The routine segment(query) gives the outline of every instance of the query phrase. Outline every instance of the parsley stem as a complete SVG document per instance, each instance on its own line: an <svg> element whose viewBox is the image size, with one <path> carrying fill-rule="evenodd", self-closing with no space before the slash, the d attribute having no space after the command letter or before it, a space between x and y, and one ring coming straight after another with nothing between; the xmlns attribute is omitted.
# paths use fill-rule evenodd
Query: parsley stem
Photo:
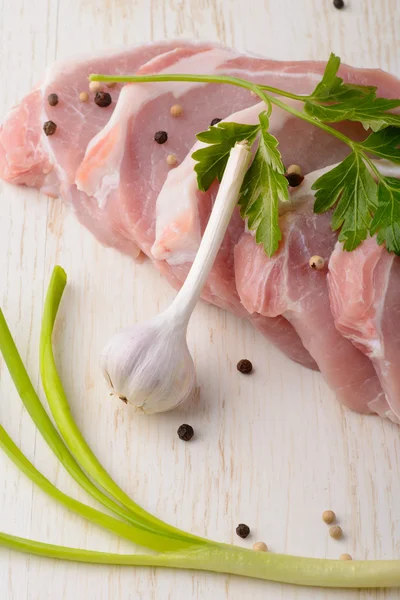
<svg viewBox="0 0 400 600"><path fill-rule="evenodd" d="M134 75L112 75L90 74L89 81L96 81L105 82L110 81L120 83L143 83L172 81L179 82L214 83L221 84L228 84L244 88L253 91L262 98L259 92L265 90L271 93L301 101L306 101L307 96L298 95L273 87L266 85L259 85L244 79L223 75L168 74Z"/></svg>
<svg viewBox="0 0 400 600"><path fill-rule="evenodd" d="M88 80L105 82L110 81L122 83L139 83L162 82L188 82L209 83L228 84L247 89L257 94L266 104L271 103L299 118L323 130L332 135L354 149L354 142L348 137L326 124L286 104L270 94L274 94L303 102L307 99L307 96L298 95L270 86L258 84L240 78L223 75L170 74L168 74L134 75L111 75L91 74ZM268 96L263 92L268 91Z"/></svg>
<svg viewBox="0 0 400 600"><path fill-rule="evenodd" d="M365 153L357 148L358 145L355 146L355 151L362 155L362 157L365 163L366 162L371 170L375 175L377 179L378 182L383 182L384 184L384 178L383 178L381 173L374 163L374 161L369 158Z"/></svg>
<svg viewBox="0 0 400 600"><path fill-rule="evenodd" d="M272 96L268 99L274 104L280 108L299 118L316 126L330 134L334 136L349 146L354 150L354 142L349 138L340 132L326 124L314 118L309 116L305 113L301 112L279 100L279 99Z"/></svg>

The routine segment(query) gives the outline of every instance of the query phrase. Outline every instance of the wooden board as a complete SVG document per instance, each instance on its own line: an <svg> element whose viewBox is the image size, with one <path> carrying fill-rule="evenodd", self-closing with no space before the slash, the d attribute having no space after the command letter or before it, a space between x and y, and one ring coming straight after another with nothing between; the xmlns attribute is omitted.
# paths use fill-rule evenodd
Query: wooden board
<svg viewBox="0 0 400 600"><path fill-rule="evenodd" d="M250 546L255 540L264 540L272 551L335 558L345 551L357 558L400 558L400 429L377 418L364 418L341 408L319 375L290 363L248 325L212 307L198 306L190 328L190 345L195 356L201 394L196 401L176 412L144 419L108 398L98 366L98 355L106 339L120 326L150 317L169 304L174 292L148 265L135 265L127 258L100 246L62 205L35 192L2 184L0 188L0 300L32 377L38 385L38 345L43 296L53 266L58 263L65 267L71 281L63 303L56 336L57 360L77 422L101 461L119 482L141 505L179 527L225 541ZM48 62L74 54L157 39L183 37L214 40L279 59L326 59L332 49L351 65L383 67L400 76L399 0L347 0L346 11L335 10L330 0L49 0L1 0L0 5L0 70L2 77L0 116L13 106L40 79ZM305 589L207 574L75 565L25 556L0 549L0 596L2 600L97 600L276 599L400 599L400 591L329 591ZM0 529L39 540L94 549L127 551L131 548L58 506L27 481L4 455L0 454ZM77 498L90 502L60 467L33 426L13 388L4 364L0 362L0 420L28 457L57 485ZM339 542L331 540L320 516L325 508L335 509L346 536ZM192 423L197 437L190 445L177 440L176 429L183 422ZM243 356L252 359L256 368L252 377L241 377L234 365ZM251 539L240 541L234 533L237 522L249 523L253 532Z"/></svg>

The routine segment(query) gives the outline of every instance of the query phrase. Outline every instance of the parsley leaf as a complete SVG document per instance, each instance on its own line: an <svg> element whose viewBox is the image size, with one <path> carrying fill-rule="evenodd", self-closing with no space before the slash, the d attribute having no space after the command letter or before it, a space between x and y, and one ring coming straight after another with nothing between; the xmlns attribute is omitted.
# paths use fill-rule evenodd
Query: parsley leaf
<svg viewBox="0 0 400 600"><path fill-rule="evenodd" d="M312 190L317 190L315 195L316 199L314 211L318 213L327 211L337 202L332 219L332 226L333 230L341 229L338 239L344 243L344 249L350 251L355 249L368 235L372 219L371 215L377 205L377 186L371 174L365 164L361 153L355 149L348 157L333 169L316 180L312 186Z"/></svg>
<svg viewBox="0 0 400 600"><path fill-rule="evenodd" d="M370 227L371 235L377 233L377 240L379 244L386 243L386 248L389 252L393 252L400 256L400 180L389 177L382 177L379 182L378 189L378 206Z"/></svg>
<svg viewBox="0 0 400 600"><path fill-rule="evenodd" d="M221 122L216 126L212 126L207 130L196 135L198 140L209 145L194 152L191 157L197 162L194 168L197 174L198 188L202 191L207 191L215 179L221 181L229 156L229 154L236 142L248 140L250 144L253 143L260 129L260 125L248 125L226 122Z"/></svg>
<svg viewBox="0 0 400 600"><path fill-rule="evenodd" d="M261 130L260 142L252 164L247 173L243 182L239 201L242 217L248 219L248 226L250 230L256 230L256 243L262 243L268 256L272 256L277 249L282 236L279 225L279 202L285 202L289 199L287 179L283 176L284 168L278 147L278 140L268 132L269 120L265 112L259 115Z"/></svg>
<svg viewBox="0 0 400 600"><path fill-rule="evenodd" d="M400 129L395 127L388 127L378 132L371 134L367 139L362 142L358 143L358 146L372 154L396 163L400 163Z"/></svg>
<svg viewBox="0 0 400 600"><path fill-rule="evenodd" d="M336 75L340 65L340 59L332 53L321 81L305 102L305 112L321 121L331 123L346 120L361 122L366 129L370 128L374 131L378 131L383 128L391 125L400 127L400 114L396 114L389 111L400 106L400 100L380 98L376 96L377 87L346 84Z"/></svg>
<svg viewBox="0 0 400 600"><path fill-rule="evenodd" d="M318 214L332 209L332 230L339 230L339 240L343 242L344 249L350 251L356 248L369 234L377 236L378 243L385 243L388 251L400 254L400 180L383 176L371 161L371 155L400 165L400 111L392 112L400 106L400 100L376 97L377 87L348 84L339 76L340 59L332 52L321 80L309 96L299 96L284 92L285 95L304 102L304 114L294 110L277 98L270 95L280 91L266 85L258 87L258 94L265 93L265 101L269 107L273 104L324 129L348 144L352 151L341 163L317 179L311 188L315 191L314 211ZM267 254L271 257L277 249L282 236L279 225L279 203L287 201L289 197L288 188L277 139L268 132L270 113L264 112L259 115L259 124L249 125L222 122L197 135L198 139L208 145L193 153L199 190L206 191L215 179L221 180L232 148L237 141L247 140L256 146L254 159L241 188L239 201L242 218L247 219L249 229L254 230L256 242L262 244ZM340 122L345 120L360 122L365 128L374 131L363 141L354 141L324 124Z"/></svg>
<svg viewBox="0 0 400 600"><path fill-rule="evenodd" d="M329 102L350 100L354 98L359 98L364 95L368 95L376 92L377 87L367 86L361 86L350 84L344 84L343 79L337 76L341 61L341 59L332 52L327 63L322 79L308 98L310 101Z"/></svg>

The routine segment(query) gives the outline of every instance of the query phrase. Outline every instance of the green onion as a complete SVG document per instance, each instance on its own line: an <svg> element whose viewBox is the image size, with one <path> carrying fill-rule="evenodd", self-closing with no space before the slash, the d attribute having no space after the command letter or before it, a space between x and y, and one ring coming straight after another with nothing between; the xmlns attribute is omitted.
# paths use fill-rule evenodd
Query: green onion
<svg viewBox="0 0 400 600"><path fill-rule="evenodd" d="M61 382L56 368L52 344L52 336L54 325L61 300L67 281L66 273L61 267L56 266L53 271L46 298L42 323L40 346L40 368L43 385L51 412L58 428L68 448L82 468L89 474L91 478L129 511L135 518L139 518L142 525L148 527L150 531L163 532L171 539L180 540L182 548L197 544L207 544L207 540L189 534L169 525L155 517L139 506L117 485L100 463L88 445L81 433L73 417Z"/></svg>
<svg viewBox="0 0 400 600"><path fill-rule="evenodd" d="M377 561L346 561L310 558L259 552L222 545L208 549L201 548L183 553L178 552L155 555L125 554L116 554L77 549L47 544L13 536L0 532L0 545L11 549L44 557L87 563L115 565L160 567L206 571L238 575L246 577L291 584L335 588L363 588L396 587L400 586L400 561L391 560Z"/></svg>
<svg viewBox="0 0 400 600"><path fill-rule="evenodd" d="M162 531L159 534L148 531L140 526L130 525L105 514L78 501L57 489L47 478L43 476L25 456L13 441L2 426L0 424L0 446L3 450L20 470L33 482L37 484L44 492L68 508L91 522L104 528L117 535L140 545L163 550L166 545L172 550L181 549L181 544L167 538L162 538Z"/></svg>
<svg viewBox="0 0 400 600"><path fill-rule="evenodd" d="M85 490L95 499L128 522L140 528L157 534L154 528L133 513L115 502L95 486L81 468L67 448L42 405L38 397L23 363L9 329L3 313L0 308L0 349L16 388L28 412L48 445L65 468L81 487ZM195 542L190 540L193 536L187 533L188 542L183 536L178 546L175 540L172 545L167 536L162 537L154 536L154 546L151 542L152 536L144 538L150 543L149 548L159 551L166 551L175 548L186 548L192 546ZM155 522L159 520L154 518Z"/></svg>
<svg viewBox="0 0 400 600"><path fill-rule="evenodd" d="M155 555L122 555L69 548L28 540L0 532L0 546L40 556L88 563L159 567L199 570L232 574L284 583L324 587L371 588L400 586L400 561L347 561L308 558L258 552L196 538L201 544L192 544L192 535L177 531L140 508L131 499L132 511L127 514L133 514L136 520L133 524L127 524L88 506L61 492L34 467L13 442L4 429L0 425L0 446L23 472L44 491L52 497L88 520L120 536L149 548L171 551ZM0 310L0 347L16 386L32 418L59 459L82 487L107 506L107 499L111 506L119 507L94 486L71 455L43 408L37 396L17 350L3 315ZM74 440L76 426L72 419L66 398L54 366L54 359L51 347L51 334L66 280L62 270L56 269L46 302L45 316L42 335L42 361L45 365L46 386L53 396L54 386L63 401L55 401L56 410L70 443ZM108 481L109 475L96 465L96 460L82 437L79 450L75 449L78 458L91 468L98 474L100 481ZM122 516L127 513L121 506Z"/></svg>

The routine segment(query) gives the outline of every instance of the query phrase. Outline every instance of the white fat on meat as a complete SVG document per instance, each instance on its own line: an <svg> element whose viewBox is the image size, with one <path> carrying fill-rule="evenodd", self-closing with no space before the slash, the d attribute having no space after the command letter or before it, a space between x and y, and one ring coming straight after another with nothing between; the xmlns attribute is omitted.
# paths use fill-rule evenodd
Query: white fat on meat
<svg viewBox="0 0 400 600"><path fill-rule="evenodd" d="M83 160L77 171L75 181L78 189L95 198L100 208L104 208L108 199L113 191L119 189L121 167L130 130L130 122L140 111L145 104L164 94L171 93L177 100L189 92L198 88L204 87L208 83L196 82L174 82L171 87L171 82L158 82L156 83L134 83L125 85L121 91L116 108L107 124L88 144ZM162 69L162 74L175 73L191 73L202 74L217 71L219 67L235 56L231 51L225 49L217 48L189 56L185 56L170 66ZM158 56L146 63L146 71L152 71L157 68ZM163 54L163 60L167 59L169 54L175 56L177 51Z"/></svg>
<svg viewBox="0 0 400 600"><path fill-rule="evenodd" d="M200 243L202 233L200 221L199 208L203 194L198 190L196 173L194 169L196 162L192 157L193 152L207 146L206 143L198 141L179 166L170 171L157 199L156 210L156 238L151 250L152 256L158 260L166 260L171 266L193 261ZM266 109L266 105L262 102L235 113L224 119L225 122L233 122L241 124L254 125L259 122L259 114ZM274 105L270 119L270 133L276 135L293 116ZM293 100L286 100L288 104L298 109L301 107L301 103Z"/></svg>
<svg viewBox="0 0 400 600"><path fill-rule="evenodd" d="M383 246L378 244L374 237L367 240L351 253L344 251L341 243L337 243L329 263L328 283L332 310L337 329L358 348L371 359L386 395L388 406L385 415L395 422L400 423L400 383L399 366L400 344L399 319L400 313L400 258L387 252Z"/></svg>

